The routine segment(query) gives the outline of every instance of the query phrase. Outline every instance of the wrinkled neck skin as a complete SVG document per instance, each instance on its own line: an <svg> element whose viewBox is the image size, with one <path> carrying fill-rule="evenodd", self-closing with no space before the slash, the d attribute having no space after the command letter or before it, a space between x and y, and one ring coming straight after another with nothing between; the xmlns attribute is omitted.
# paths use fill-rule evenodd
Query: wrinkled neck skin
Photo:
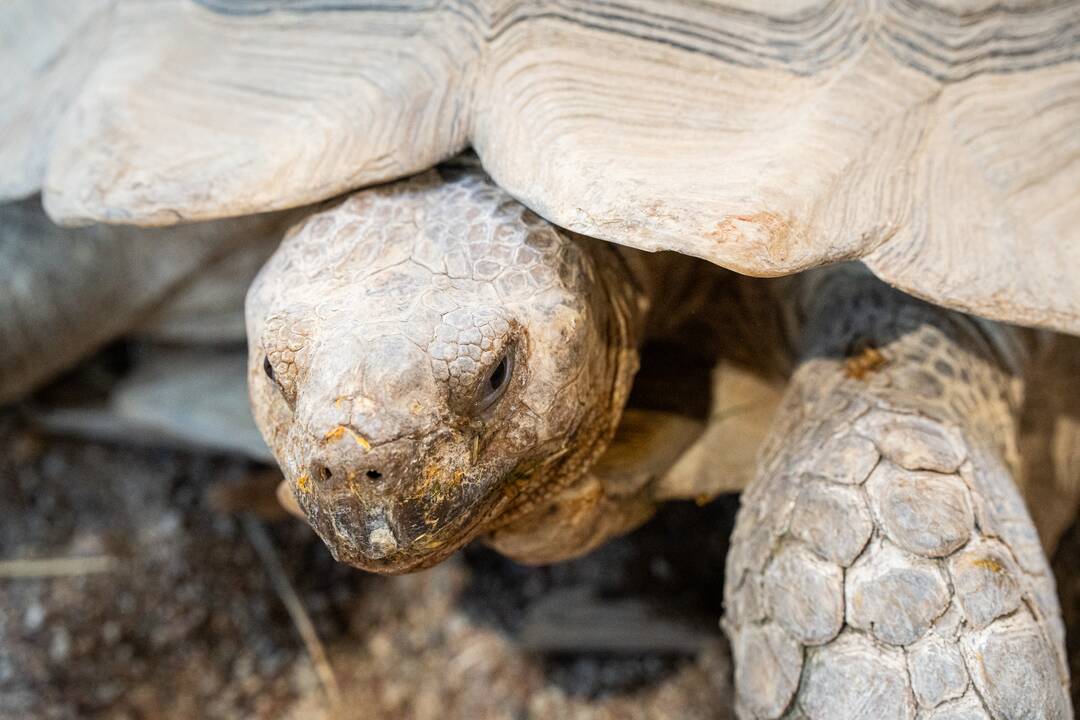
<svg viewBox="0 0 1080 720"><path fill-rule="evenodd" d="M535 465L517 468L517 480L506 484L504 505L485 526L485 532L501 529L530 515L547 514L561 492L572 488L588 475L588 471L603 453L615 432L639 367L639 348L644 339L649 312L652 281L641 252L567 232L565 236L581 250L595 273L592 291L587 294L591 316L602 323L596 346L588 351L597 358L588 365L598 368L594 389L586 391L578 385L577 399L586 409L572 431L560 438L562 445ZM558 353L559 347L538 347L536 351Z"/></svg>
<svg viewBox="0 0 1080 720"><path fill-rule="evenodd" d="M525 564L546 564L584 555L610 538L632 530L653 515L656 504L646 486L629 496L590 471L606 450L617 429L639 366L639 347L645 337L655 277L644 253L576 235L572 239L591 255L597 269L598 297L608 318L607 346L600 348L606 356L605 367L610 368L599 391L581 399L592 404L586 419L567 439L565 446L537 467L526 471L520 482L514 483L520 490L518 497L509 496L506 509L499 513L485 526L483 540L501 553Z"/></svg>
<svg viewBox="0 0 1080 720"><path fill-rule="evenodd" d="M474 538L524 522L579 485L612 437L633 380L649 302L649 282L634 252L558 230L508 197L479 172L429 172L412 180L363 191L294 227L252 286L247 301L250 394L257 423L280 464L298 504L338 560L379 573L407 572L435 564Z"/></svg>

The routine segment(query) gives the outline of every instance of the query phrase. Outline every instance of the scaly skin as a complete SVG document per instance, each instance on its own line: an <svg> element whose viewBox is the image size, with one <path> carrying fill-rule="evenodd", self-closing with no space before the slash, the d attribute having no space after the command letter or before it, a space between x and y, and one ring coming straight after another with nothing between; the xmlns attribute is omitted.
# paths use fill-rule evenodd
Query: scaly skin
<svg viewBox="0 0 1080 720"><path fill-rule="evenodd" d="M508 548L514 545L512 524L536 524L530 514L546 508L564 490L561 512L577 518L604 516L605 497L588 486L587 471L612 437L635 372L647 296L621 252L610 244L569 236L528 211L476 172L463 171L447 182L434 170L409 181L362 192L297 226L252 285L247 303L251 390L256 419L309 520L340 561L378 572L405 572L434 564L476 536L502 529ZM585 552L609 533L575 539L574 552ZM625 525L640 523L650 510L628 511ZM502 381L497 399L488 405L482 399L494 386Z"/></svg>
<svg viewBox="0 0 1080 720"><path fill-rule="evenodd" d="M739 715L743 718L888 718L1071 718L1063 627L1050 568L1012 476L1018 471L1017 416L1022 394L1020 332L939 309L889 289L869 275L836 268L804 287L801 359L762 453L757 476L744 493L727 564L724 625L734 648Z"/></svg>
<svg viewBox="0 0 1080 720"><path fill-rule="evenodd" d="M590 470L614 433L637 365L637 347L646 336L672 340L776 374L799 359L755 481L745 495L728 563L725 626L735 649L740 712L744 718L831 718L1067 717L1068 706L1060 615L1046 562L1010 472L1018 467L1016 411L1020 403L1022 334L932 307L890 290L866 272L839 267L767 285L736 281L676 256L646 256L560 231L529 212L475 171L448 179L432 172L413 180L363 192L301 224L285 242L249 292L250 383L256 417L304 512L339 560L378 572L402 572L429 566L478 535L519 560L546 562L580 553L648 518L654 505L650 485L619 496ZM501 395L491 405L478 406L504 356L515 359ZM788 337L802 352L785 352Z"/></svg>

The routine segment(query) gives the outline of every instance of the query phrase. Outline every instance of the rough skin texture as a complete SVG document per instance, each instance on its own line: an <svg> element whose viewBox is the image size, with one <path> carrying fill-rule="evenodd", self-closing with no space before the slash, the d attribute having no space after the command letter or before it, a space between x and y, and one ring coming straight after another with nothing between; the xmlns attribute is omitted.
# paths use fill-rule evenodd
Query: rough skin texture
<svg viewBox="0 0 1080 720"><path fill-rule="evenodd" d="M758 475L744 494L727 564L724 623L734 650L739 713L741 718L1054 718L1071 718L1063 627L1052 575L1012 475L1018 471L1017 414L1022 386L1016 371L1016 331L975 321L913 300L864 275L832 270L822 282L808 282L801 359L761 457Z"/></svg>
<svg viewBox="0 0 1080 720"><path fill-rule="evenodd" d="M247 304L251 388L256 418L310 522L340 560L372 571L403 572L434 564L477 535L502 529L511 548L514 522L535 528L537 511L614 525L610 530L595 531L596 522L576 522L585 533L562 539L577 554L645 519L651 510L637 502L625 511L612 507L587 471L613 435L636 368L644 294L631 281L615 245L571 237L514 202L479 173L463 171L448 179L433 171L412 180L360 193L296 226L252 286Z"/></svg>
<svg viewBox="0 0 1080 720"><path fill-rule="evenodd" d="M1042 549L1012 476L1019 468L1017 422L1026 336L1018 331L972 320L893 292L863 269L842 266L774 284L759 296L708 271L695 276L676 256L646 257L555 229L513 201L479 173L466 171L454 178L432 174L359 194L297 227L248 294L249 372L256 417L304 512L339 560L379 572L403 572L434 563L481 534L498 549L524 561L545 562L581 553L649 516L656 496L652 484L623 487L599 473L601 456L616 431L645 336L675 339L733 361L755 358L761 373L786 373L783 349L798 344L798 362L740 515L728 561L725 626L734 647L739 708L743 718L1069 718L1060 611Z"/></svg>

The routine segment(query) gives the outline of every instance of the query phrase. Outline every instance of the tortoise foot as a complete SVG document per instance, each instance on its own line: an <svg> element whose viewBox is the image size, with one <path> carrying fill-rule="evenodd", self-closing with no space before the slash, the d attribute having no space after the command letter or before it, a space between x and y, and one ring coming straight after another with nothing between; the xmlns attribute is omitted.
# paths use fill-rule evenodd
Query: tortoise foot
<svg viewBox="0 0 1080 720"><path fill-rule="evenodd" d="M825 720L848 718L1070 718L1062 625L1053 580L1025 508L1007 470L990 455L965 445L956 430L919 417L874 409L855 419L849 428L830 435L827 422L803 439L808 446L821 442L820 450L759 480L739 513L729 565L725 626L733 646L740 718L804 717ZM891 438L903 434L905 443L894 446Z"/></svg>
<svg viewBox="0 0 1080 720"><path fill-rule="evenodd" d="M763 450L757 474L744 494L727 563L724 626L733 646L738 714L743 719L808 718L815 720L1071 719L1063 627L1053 576L1010 468L1016 467L1014 402L1007 391L1014 376L964 328L967 319L880 293L859 296L860 317L878 317L869 329L843 322L843 303L830 305L842 331L832 335L824 322L817 330L824 339L797 369ZM850 348L861 332L882 359L866 372L851 372L851 357L831 348Z"/></svg>

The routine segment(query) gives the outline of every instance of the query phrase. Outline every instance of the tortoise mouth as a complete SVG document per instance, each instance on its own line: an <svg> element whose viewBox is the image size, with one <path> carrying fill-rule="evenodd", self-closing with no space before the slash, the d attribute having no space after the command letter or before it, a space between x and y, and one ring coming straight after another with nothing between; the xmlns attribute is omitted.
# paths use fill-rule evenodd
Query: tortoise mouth
<svg viewBox="0 0 1080 720"><path fill-rule="evenodd" d="M336 560L365 571L381 574L394 575L419 571L436 565L485 532L504 509L503 494L496 487L477 502L458 507L420 502L390 504L374 512L357 504L355 497L342 497L329 501L327 508L305 510L308 520Z"/></svg>
<svg viewBox="0 0 1080 720"><path fill-rule="evenodd" d="M343 557L333 552L333 547L327 544L338 561L363 571L383 575L401 575L421 571L442 563L474 538L468 537L455 544L448 543L445 547L419 554L406 550L394 555L379 559L362 556Z"/></svg>

